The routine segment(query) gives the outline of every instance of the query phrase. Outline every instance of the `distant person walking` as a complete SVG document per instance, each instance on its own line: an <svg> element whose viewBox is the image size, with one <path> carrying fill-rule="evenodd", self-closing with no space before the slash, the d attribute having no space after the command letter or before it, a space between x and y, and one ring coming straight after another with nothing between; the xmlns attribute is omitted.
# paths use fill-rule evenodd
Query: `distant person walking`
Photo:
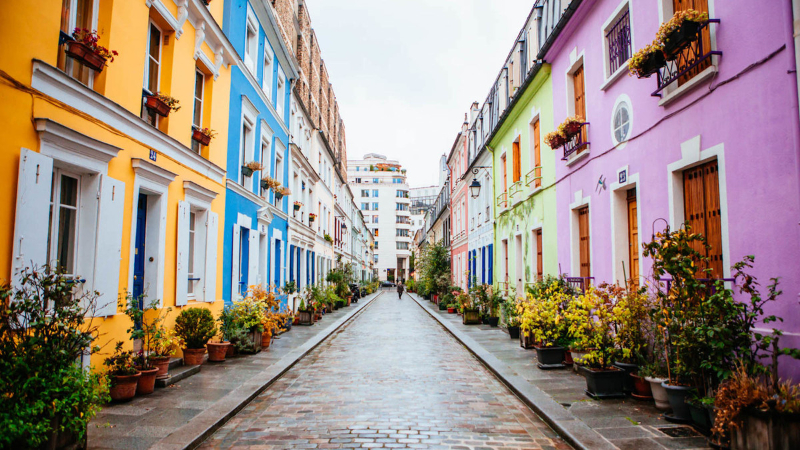
<svg viewBox="0 0 800 450"><path fill-rule="evenodd" d="M404 286L401 280L397 285L398 298L401 299L404 291Z"/></svg>

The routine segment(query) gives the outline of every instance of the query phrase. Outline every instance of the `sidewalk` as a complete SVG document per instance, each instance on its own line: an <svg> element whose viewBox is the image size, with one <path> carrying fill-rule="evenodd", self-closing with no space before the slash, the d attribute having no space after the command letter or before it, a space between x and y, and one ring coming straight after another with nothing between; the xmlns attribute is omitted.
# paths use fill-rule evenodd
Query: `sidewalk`
<svg viewBox="0 0 800 450"><path fill-rule="evenodd" d="M268 387L295 363L370 304L383 291L378 291L351 305L324 316L323 320L311 326L297 326L273 340L269 349L255 355L234 357L221 364L204 363L199 373L175 385L157 390L152 394L136 398L129 403L107 405L90 423L88 433L88 449L145 449L149 448L172 449L194 448L261 392Z"/></svg>
<svg viewBox="0 0 800 450"><path fill-rule="evenodd" d="M463 325L460 316L439 311L436 305L414 294L409 294L416 302L465 346L543 419L577 449L629 449L634 450L708 448L706 439L690 426L673 424L661 418L660 413L651 402L638 401L632 398L594 401L583 393L586 387L584 378L570 370L541 370L536 367L535 351L521 348L517 339L510 339L503 328L492 328L487 325Z"/></svg>

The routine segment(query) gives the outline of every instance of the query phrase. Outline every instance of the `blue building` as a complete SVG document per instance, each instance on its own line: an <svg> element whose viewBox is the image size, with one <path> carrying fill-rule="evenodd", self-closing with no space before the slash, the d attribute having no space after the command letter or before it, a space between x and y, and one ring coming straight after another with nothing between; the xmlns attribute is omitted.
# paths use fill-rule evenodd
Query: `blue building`
<svg viewBox="0 0 800 450"><path fill-rule="evenodd" d="M223 298L228 303L254 285L282 287L287 279L287 247L289 198L277 199L273 190L262 187L262 179L267 176L277 179L283 186L287 186L289 159L289 105L292 80L297 79L297 68L276 27L277 21L271 8L262 1L225 0L223 30L239 55L238 61L231 74L224 238L223 265ZM251 171L246 166L250 163L260 163L264 168Z"/></svg>

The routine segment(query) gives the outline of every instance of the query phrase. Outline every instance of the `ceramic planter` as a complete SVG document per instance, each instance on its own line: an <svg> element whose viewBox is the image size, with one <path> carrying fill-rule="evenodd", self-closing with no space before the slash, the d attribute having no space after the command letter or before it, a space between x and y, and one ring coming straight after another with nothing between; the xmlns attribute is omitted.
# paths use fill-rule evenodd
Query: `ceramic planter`
<svg viewBox="0 0 800 450"><path fill-rule="evenodd" d="M203 357L205 353L206 349L205 348L197 349L193 349L183 348L183 365L201 365L203 362Z"/></svg>
<svg viewBox="0 0 800 450"><path fill-rule="evenodd" d="M677 423L691 423L691 414L686 399L694 389L693 387L683 386L673 386L666 381L661 384L666 390L670 406L672 410L672 414L663 416L669 421Z"/></svg>
<svg viewBox="0 0 800 450"><path fill-rule="evenodd" d="M154 391L155 383L156 378L159 371L159 368L151 368L153 369L141 370L140 373L140 377L137 384L136 391L136 395L146 395L150 394Z"/></svg>
<svg viewBox="0 0 800 450"><path fill-rule="evenodd" d="M229 342L215 343L211 342L207 343L208 355L209 355L208 360L211 362L224 362L226 358L227 354L228 348L232 347Z"/></svg>
<svg viewBox="0 0 800 450"><path fill-rule="evenodd" d="M170 356L165 356L163 357L151 357L150 359L153 364L158 370L156 375L156 379L164 379L169 378L168 370L169 368Z"/></svg>
<svg viewBox="0 0 800 450"><path fill-rule="evenodd" d="M674 30L665 38L664 45L664 52L669 60L673 60L677 58L678 54L692 42L698 39L697 38L700 24L693 21L685 20L679 27Z"/></svg>
<svg viewBox="0 0 800 450"><path fill-rule="evenodd" d="M193 129L192 139L197 142L205 146L209 145L212 137L203 133L198 129Z"/></svg>
<svg viewBox="0 0 800 450"><path fill-rule="evenodd" d="M637 78L647 78L659 71L658 70L666 65L666 59L663 52L657 51L647 55L643 60Z"/></svg>
<svg viewBox="0 0 800 450"><path fill-rule="evenodd" d="M158 96L152 95L146 96L145 106L151 111L161 116L166 117L169 115L171 108L162 100Z"/></svg>
<svg viewBox="0 0 800 450"><path fill-rule="evenodd" d="M488 317L487 320L487 324L492 327L497 327L499 323L499 317Z"/></svg>
<svg viewBox="0 0 800 450"><path fill-rule="evenodd" d="M753 409L748 409L741 413L742 425L731 430L731 439L730 446L731 450L772 449L795 449L800 448L800 414L783 414L773 411L766 412Z"/></svg>
<svg viewBox="0 0 800 450"><path fill-rule="evenodd" d="M641 400L652 400L653 398L651 387L649 382L644 379L644 378L632 373L628 375L633 380L632 387L631 395L635 398Z"/></svg>
<svg viewBox="0 0 800 450"><path fill-rule="evenodd" d="M118 401L118 402L131 400L135 396L139 378L142 374L138 373L134 375L114 376L111 377L111 386L109 394L113 401Z"/></svg>
<svg viewBox="0 0 800 450"><path fill-rule="evenodd" d="M626 375L624 378L624 388L626 393L629 393L633 391L633 379L628 375L638 373L638 364L633 364L621 362L615 362L613 365L625 371Z"/></svg>
<svg viewBox="0 0 800 450"><path fill-rule="evenodd" d="M465 309L462 318L462 323L466 325L481 324L480 314L478 309Z"/></svg>
<svg viewBox="0 0 800 450"><path fill-rule="evenodd" d="M537 366L541 369L545 370L563 368L566 366L563 364L565 349L562 347L535 347L537 358Z"/></svg>
<svg viewBox="0 0 800 450"><path fill-rule="evenodd" d="M645 377L645 379L650 385L653 398L654 399L656 408L660 410L665 411L669 410L670 408L668 397L666 390L663 386L663 383L667 380L660 378Z"/></svg>
<svg viewBox="0 0 800 450"><path fill-rule="evenodd" d="M254 170L246 166L242 165L244 166L241 166L241 170L242 174L246 177L252 177Z"/></svg>
<svg viewBox="0 0 800 450"><path fill-rule="evenodd" d="M509 337L512 339L519 339L520 334L520 330L519 326L508 326L507 329L509 333Z"/></svg>
<svg viewBox="0 0 800 450"><path fill-rule="evenodd" d="M98 72L102 72L107 61L106 59L96 53L87 45L81 42L75 41L67 42L66 51L67 55L80 62L84 65Z"/></svg>
<svg viewBox="0 0 800 450"><path fill-rule="evenodd" d="M597 370L590 369L582 365L579 372L585 377L587 387L586 394L593 398L600 399L621 397L625 396L624 389L624 378L627 376L624 370L616 368Z"/></svg>
<svg viewBox="0 0 800 450"><path fill-rule="evenodd" d="M448 313L452 314L456 313L456 309L453 307L448 307L447 309Z"/></svg>

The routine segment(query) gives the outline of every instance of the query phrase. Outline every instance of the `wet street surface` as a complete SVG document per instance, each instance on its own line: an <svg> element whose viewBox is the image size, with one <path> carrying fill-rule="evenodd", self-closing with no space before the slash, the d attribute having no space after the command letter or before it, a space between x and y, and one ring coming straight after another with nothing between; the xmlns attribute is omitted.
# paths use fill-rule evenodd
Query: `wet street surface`
<svg viewBox="0 0 800 450"><path fill-rule="evenodd" d="M455 449L568 449L568 445L508 390L459 343L408 297L398 301L396 293L386 292L378 298L360 315L300 361L279 380L255 399L205 442L201 448L298 449L376 448Z"/></svg>

